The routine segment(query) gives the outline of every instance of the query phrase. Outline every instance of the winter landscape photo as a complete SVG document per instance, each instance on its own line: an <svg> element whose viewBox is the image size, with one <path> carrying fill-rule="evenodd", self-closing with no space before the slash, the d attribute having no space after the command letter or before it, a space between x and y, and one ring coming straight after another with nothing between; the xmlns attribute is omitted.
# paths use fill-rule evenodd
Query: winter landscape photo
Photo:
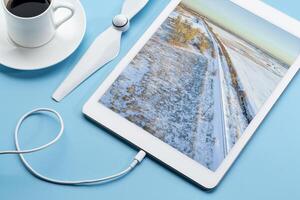
<svg viewBox="0 0 300 200"><path fill-rule="evenodd" d="M296 46L295 37L227 0L185 0L180 3L164 22L103 96L100 100L102 104L184 154L205 166L209 169L215 171L219 166L281 81L299 53Z"/></svg>

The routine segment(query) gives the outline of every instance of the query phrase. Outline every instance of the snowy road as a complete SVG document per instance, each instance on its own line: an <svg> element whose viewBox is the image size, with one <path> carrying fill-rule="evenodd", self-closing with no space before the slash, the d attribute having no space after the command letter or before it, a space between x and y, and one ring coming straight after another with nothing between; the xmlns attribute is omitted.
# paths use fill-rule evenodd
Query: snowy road
<svg viewBox="0 0 300 200"><path fill-rule="evenodd" d="M223 90L224 86L222 85L223 75L223 68L221 58L222 52L219 47L218 42L215 37L213 33L209 30L208 26L205 22L203 23L210 38L213 43L213 47L216 52L217 59L211 61L216 62L217 62L214 66L218 69L215 69L216 73L215 77L214 78L214 102L216 103L215 108L215 113L219 113L219 115L216 115L215 120L215 124L214 135L216 136L217 140L217 145L215 145L215 152L220 152L215 155L217 155L214 159L214 163L218 164L225 158L228 153L228 148L227 141L225 124L224 103L223 98L224 100L224 94Z"/></svg>

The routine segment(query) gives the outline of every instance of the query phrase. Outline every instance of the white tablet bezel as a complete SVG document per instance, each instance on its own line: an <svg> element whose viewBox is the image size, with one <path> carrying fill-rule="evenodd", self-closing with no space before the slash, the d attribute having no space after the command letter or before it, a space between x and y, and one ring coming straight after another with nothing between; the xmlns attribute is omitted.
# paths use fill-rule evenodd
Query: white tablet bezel
<svg viewBox="0 0 300 200"><path fill-rule="evenodd" d="M239 140L231 150L218 169L214 172L208 169L192 159L157 138L111 110L99 103L100 99L131 61L143 47L164 21L180 2L180 0L172 0L161 14L157 18L150 27L118 65L115 69L108 77L92 96L85 105L82 112L89 117L123 138L146 152L196 183L207 189L211 189L217 186L220 181L225 174L236 159L244 147L256 130L296 73L300 64L300 56L290 68L285 76L263 107L252 121ZM234 3L256 15L277 26L299 38L300 38L300 22L291 18L275 9L258 0L244 1L246 0L230 0Z"/></svg>

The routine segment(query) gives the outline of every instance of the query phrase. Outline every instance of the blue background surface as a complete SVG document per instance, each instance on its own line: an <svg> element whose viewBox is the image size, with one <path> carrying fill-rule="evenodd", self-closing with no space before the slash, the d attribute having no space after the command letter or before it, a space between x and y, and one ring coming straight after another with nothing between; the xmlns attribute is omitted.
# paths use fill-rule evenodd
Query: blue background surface
<svg viewBox="0 0 300 200"><path fill-rule="evenodd" d="M6 200L11 199L73 199L209 199L242 199L246 200L261 199L300 199L300 161L299 157L300 151L299 117L300 109L300 77L298 74L259 129L250 143L217 189L209 193L203 191L152 160L147 158L135 171L125 178L112 184L88 187L78 187L60 186L46 183L36 179L29 174L21 164L17 156L0 156L0 199ZM82 1L87 13L87 32L85 38L80 47L73 55L58 65L48 69L32 72L16 71L0 66L0 149L13 149L13 131L18 118L27 111L40 106L55 108L63 115L66 126L65 134L59 143L45 151L26 156L40 172L56 178L67 179L95 178L110 174L126 167L136 152L124 142L111 135L84 118L81 111L83 105L100 84L146 29L170 0L152 0L147 7L132 24L130 31L123 37L122 51L119 57L96 74L61 103L54 103L50 97L55 89L68 73L96 36L110 25L111 18L119 12L123 0L86 0ZM53 137L58 127L53 119L44 116L40 118L32 117L26 122L22 129L22 146L28 148L39 145ZM266 0L267 3L300 20L300 1L292 0Z"/></svg>

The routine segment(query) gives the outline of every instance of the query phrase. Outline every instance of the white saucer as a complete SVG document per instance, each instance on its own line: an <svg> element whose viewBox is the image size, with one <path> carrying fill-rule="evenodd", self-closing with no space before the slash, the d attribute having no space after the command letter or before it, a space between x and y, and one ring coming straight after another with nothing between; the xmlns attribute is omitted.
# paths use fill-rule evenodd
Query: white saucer
<svg viewBox="0 0 300 200"><path fill-rule="evenodd" d="M60 62L66 58L76 50L81 42L84 36L86 29L86 19L85 12L79 0L64 0L73 4L75 8L75 13L73 17L68 21L58 28L55 36L50 42L45 45L41 47L35 48L25 48L19 47L12 42L7 35L6 24L4 17L3 9L0 7L0 64L1 64L10 68L21 70L34 70L46 68L56 64ZM65 9L57 12L57 17L64 16Z"/></svg>

